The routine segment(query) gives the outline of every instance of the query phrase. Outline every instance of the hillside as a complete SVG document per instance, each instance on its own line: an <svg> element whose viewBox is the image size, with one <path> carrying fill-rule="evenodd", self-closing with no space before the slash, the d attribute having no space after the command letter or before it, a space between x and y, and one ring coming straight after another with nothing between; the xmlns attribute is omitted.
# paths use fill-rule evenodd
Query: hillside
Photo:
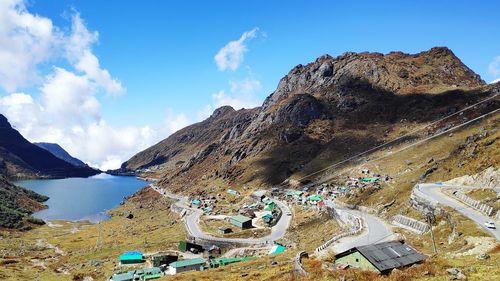
<svg viewBox="0 0 500 281"><path fill-rule="evenodd" d="M8 120L4 116L0 114L0 173L10 178L27 178L50 177L54 178L61 177L85 177L97 174L100 171L87 167L76 167L58 158L51 153L31 143L22 136L17 130L13 129Z"/></svg>
<svg viewBox="0 0 500 281"><path fill-rule="evenodd" d="M27 216L33 212L46 208L42 203L49 199L47 197L29 190L14 185L9 182L2 176L0 176L0 227L13 228L19 228L23 226L23 221L27 220Z"/></svg>
<svg viewBox="0 0 500 281"><path fill-rule="evenodd" d="M86 166L86 164L82 161L72 156L65 150L59 145L55 143L46 143L40 142L42 143L33 143L36 145L48 151L58 158L63 160L73 165L74 166Z"/></svg>
<svg viewBox="0 0 500 281"><path fill-rule="evenodd" d="M330 163L344 159L361 151L397 137L414 128L456 111L493 94L500 85L488 86L447 48L437 47L417 54L394 52L385 55L377 53L346 53L335 58L325 55L306 65L298 65L281 79L276 90L266 99L260 108L236 110L230 107L219 108L208 119L180 130L161 142L139 153L126 162L114 173L141 174L161 178L161 184L180 190L186 181L202 187L214 180L240 184L252 183L256 185L267 186L280 183L295 173L321 168ZM497 105L497 100L478 108L476 114L486 112Z"/></svg>

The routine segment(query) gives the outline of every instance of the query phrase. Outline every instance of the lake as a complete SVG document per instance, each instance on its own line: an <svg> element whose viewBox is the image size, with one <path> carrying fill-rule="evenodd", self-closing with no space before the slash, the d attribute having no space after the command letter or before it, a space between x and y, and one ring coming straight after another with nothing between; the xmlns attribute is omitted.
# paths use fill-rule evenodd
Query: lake
<svg viewBox="0 0 500 281"><path fill-rule="evenodd" d="M51 197L46 203L50 208L35 213L33 216L44 220L69 220L73 221L84 220L88 220L92 222L96 222L108 219L107 210L117 207L124 198L134 193L141 188L147 185L147 182L134 177L116 176L105 174L101 174L87 178L72 178L48 180L27 180L17 181L16 184L39 193Z"/></svg>

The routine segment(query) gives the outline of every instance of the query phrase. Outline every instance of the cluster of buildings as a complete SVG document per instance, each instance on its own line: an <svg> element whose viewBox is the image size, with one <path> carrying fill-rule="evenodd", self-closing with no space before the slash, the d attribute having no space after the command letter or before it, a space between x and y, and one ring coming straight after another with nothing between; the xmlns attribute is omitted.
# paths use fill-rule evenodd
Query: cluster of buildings
<svg viewBox="0 0 500 281"><path fill-rule="evenodd" d="M316 207L319 209L324 206L324 202L325 196L321 194L323 194L323 190L321 189L316 190L316 193L309 192L307 188L302 190L290 190L286 192L285 197L288 202L292 201L293 202L304 205L308 205Z"/></svg>
<svg viewBox="0 0 500 281"><path fill-rule="evenodd" d="M157 279L163 276L170 275L175 275L179 273L191 271L200 271L211 268L216 268L238 262L255 259L255 256L251 256L231 258L220 257L221 252L220 248L214 245L206 249L200 245L186 241L180 241L178 244L178 250L181 252L189 252L201 255L199 257L188 259L179 259L178 254L157 254L150 257L146 257L140 251L128 251L119 256L121 266L127 266L134 267L143 265L146 261L149 258L153 267L149 268L137 269L130 270L126 272L117 273L110 277L109 281L139 281ZM208 258L203 258L201 254L206 252Z"/></svg>

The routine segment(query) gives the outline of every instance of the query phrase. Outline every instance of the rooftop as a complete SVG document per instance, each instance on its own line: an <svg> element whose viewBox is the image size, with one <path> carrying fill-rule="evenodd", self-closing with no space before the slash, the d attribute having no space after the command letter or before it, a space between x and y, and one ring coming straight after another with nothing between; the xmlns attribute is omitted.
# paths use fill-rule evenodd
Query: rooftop
<svg viewBox="0 0 500 281"><path fill-rule="evenodd" d="M177 261L170 264L170 266L175 268L188 266L193 265L200 265L205 264L205 260L201 258L197 258L193 259L190 259Z"/></svg>
<svg viewBox="0 0 500 281"><path fill-rule="evenodd" d="M141 259L143 258L143 254L141 252L137 251L128 251L130 252L125 252L120 256L120 260L132 260Z"/></svg>
<svg viewBox="0 0 500 281"><path fill-rule="evenodd" d="M336 259L350 254L357 251L367 259L381 272L387 271L396 268L401 267L419 262L425 259L426 256L418 252L410 246L399 241L391 241L357 247L352 248L342 253L336 255Z"/></svg>
<svg viewBox="0 0 500 281"><path fill-rule="evenodd" d="M112 280L115 281L119 281L132 280L134 276L134 272L128 272L126 273L116 274L112 276Z"/></svg>
<svg viewBox="0 0 500 281"><path fill-rule="evenodd" d="M253 220L251 218L241 215L237 215L230 218L238 222L243 223Z"/></svg>

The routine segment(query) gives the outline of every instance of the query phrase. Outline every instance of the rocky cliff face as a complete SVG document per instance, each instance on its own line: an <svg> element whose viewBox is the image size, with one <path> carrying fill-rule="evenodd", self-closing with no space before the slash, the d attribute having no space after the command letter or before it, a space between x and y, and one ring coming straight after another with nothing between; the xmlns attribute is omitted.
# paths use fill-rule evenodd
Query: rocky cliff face
<svg viewBox="0 0 500 281"><path fill-rule="evenodd" d="M76 167L58 158L51 153L27 141L17 130L13 129L9 122L4 116L0 114L0 174L10 178L16 178L61 177L85 177L97 174L100 171L87 167Z"/></svg>
<svg viewBox="0 0 500 281"><path fill-rule="evenodd" d="M119 172L139 173L151 172L161 177L163 185L172 185L190 182L194 184L219 178L234 183L254 182L265 185L278 183L294 173L309 166L318 167L340 160L379 143L398 136L413 127L454 111L493 93L479 76L467 67L447 48L432 48L431 50L412 55L396 52L385 55L377 53L347 53L335 58L325 54L310 64L297 66L281 79L275 92L266 99L261 107L236 111L229 107L218 108L208 120L184 128L158 144L138 154L123 164Z"/></svg>

